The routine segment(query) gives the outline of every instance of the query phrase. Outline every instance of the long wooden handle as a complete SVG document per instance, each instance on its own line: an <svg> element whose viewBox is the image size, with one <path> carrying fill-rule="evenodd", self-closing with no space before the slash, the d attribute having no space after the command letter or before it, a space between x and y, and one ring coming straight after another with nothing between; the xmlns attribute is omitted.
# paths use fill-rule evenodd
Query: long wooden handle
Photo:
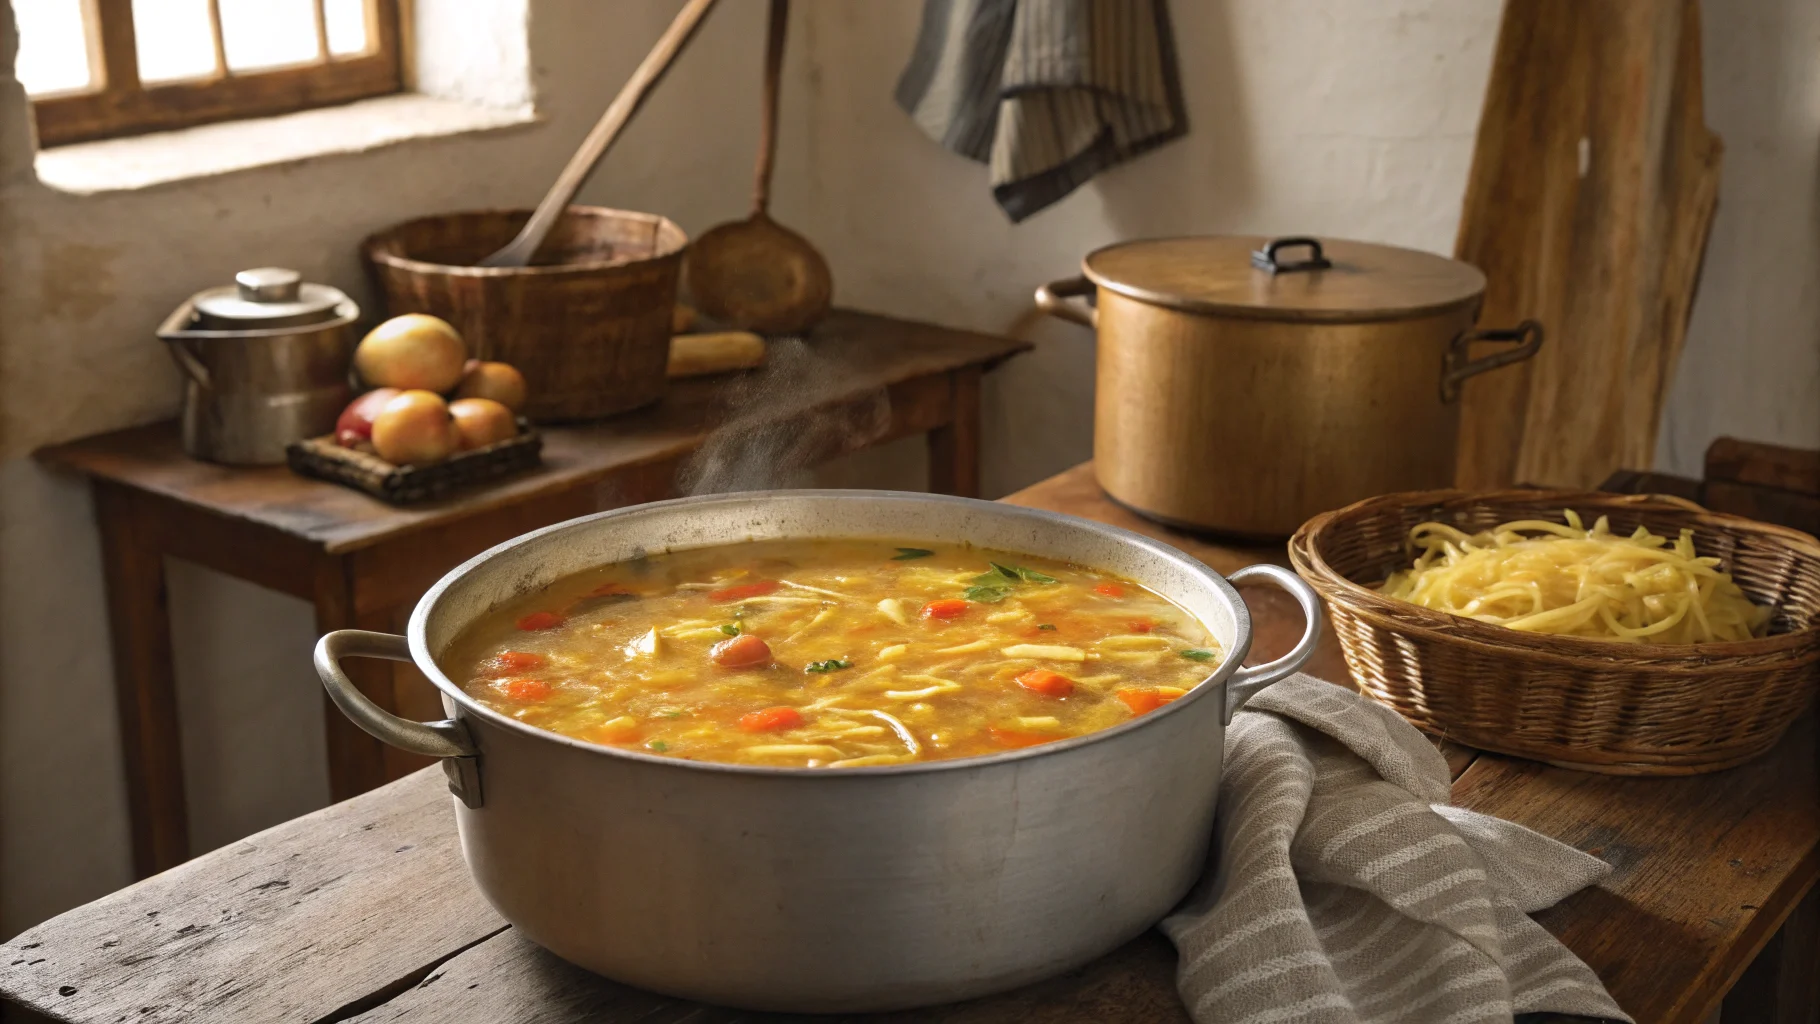
<svg viewBox="0 0 1820 1024"><path fill-rule="evenodd" d="M717 0L689 0L664 33L581 144L519 234L509 244L480 262L480 266L525 266L614 141L685 46Z"/></svg>
<svg viewBox="0 0 1820 1024"><path fill-rule="evenodd" d="M770 0L763 84L761 132L754 190L754 214L764 214L768 210L770 185L775 153L780 83L790 0Z"/></svg>

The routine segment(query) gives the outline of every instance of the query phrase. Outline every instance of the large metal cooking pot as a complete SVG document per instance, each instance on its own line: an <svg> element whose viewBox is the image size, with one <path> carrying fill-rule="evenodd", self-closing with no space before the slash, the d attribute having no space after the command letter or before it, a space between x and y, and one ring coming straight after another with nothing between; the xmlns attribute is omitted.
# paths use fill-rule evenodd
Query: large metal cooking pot
<svg viewBox="0 0 1820 1024"><path fill-rule="evenodd" d="M963 999L1028 983L1089 961L1149 928L1185 894L1202 867L1210 837L1223 753L1223 727L1248 697L1299 667L1313 650L1322 616L1318 598L1298 577L1274 566L1252 566L1231 577L1268 579L1296 596L1309 622L1293 651L1266 665L1240 668L1253 638L1247 610L1228 580L1179 551L1129 532L1072 517L972 499L871 491L782 491L680 499L604 513L549 527L500 545L452 571L418 602L405 637L357 631L331 632L316 647L316 666L335 703L368 733L404 749L445 759L465 858L480 890L523 934L569 961L631 985L726 1006L798 1012L882 1010ZM570 573L651 553L742 539L852 537L967 543L1075 562L1131 577L1178 603L1209 626L1226 655L1207 680L1178 701L1120 726L1062 742L989 756L888 767L839 769L770 768L686 761L583 742L525 725L473 701L439 667L438 658L477 616ZM442 692L449 720L417 724L386 713L358 692L337 663L349 655L414 661Z"/></svg>
<svg viewBox="0 0 1820 1024"><path fill-rule="evenodd" d="M1050 314L1098 329L1094 471L1113 500L1164 523L1251 537L1286 537L1313 515L1379 494L1453 485L1461 382L1476 374L1526 359L1540 347L1543 330L1533 320L1507 330L1474 330L1486 278L1469 264L1424 252L1368 243L1307 238L1191 237L1122 243L1097 250L1083 260L1084 275L1040 287L1035 302ZM1098 292L1092 307L1067 300Z"/></svg>

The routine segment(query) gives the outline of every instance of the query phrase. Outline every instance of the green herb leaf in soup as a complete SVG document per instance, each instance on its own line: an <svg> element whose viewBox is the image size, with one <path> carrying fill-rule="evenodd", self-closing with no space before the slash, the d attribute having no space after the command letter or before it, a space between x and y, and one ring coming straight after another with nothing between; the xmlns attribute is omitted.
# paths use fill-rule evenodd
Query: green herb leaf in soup
<svg viewBox="0 0 1820 1024"><path fill-rule="evenodd" d="M911 547L897 547L898 554L893 556L892 560L905 561L934 556L934 551L927 549Z"/></svg>
<svg viewBox="0 0 1820 1024"><path fill-rule="evenodd" d="M999 563L993 562L989 563L996 572L1013 581L1044 584L1053 584L1058 582L1056 578L1043 573L1020 566L1009 566Z"/></svg>
<svg viewBox="0 0 1820 1024"><path fill-rule="evenodd" d="M1186 649L1179 651L1180 656L1192 660L1202 662L1214 660L1217 656L1216 652L1205 649Z"/></svg>
<svg viewBox="0 0 1820 1024"><path fill-rule="evenodd" d="M1010 588L1008 584L977 583L965 590L962 595L964 599L975 602L990 604L1002 602L1010 593Z"/></svg>
<svg viewBox="0 0 1820 1024"><path fill-rule="evenodd" d="M822 673L851 668L852 662L842 659L828 659L820 661L812 662L805 666L805 672L812 673Z"/></svg>
<svg viewBox="0 0 1820 1024"><path fill-rule="evenodd" d="M729 636L738 636L741 632L741 628L738 622L719 625L719 631Z"/></svg>
<svg viewBox="0 0 1820 1024"><path fill-rule="evenodd" d="M1054 631L1058 628L1056 625L1047 623L1038 625L1038 630L1043 631Z"/></svg>

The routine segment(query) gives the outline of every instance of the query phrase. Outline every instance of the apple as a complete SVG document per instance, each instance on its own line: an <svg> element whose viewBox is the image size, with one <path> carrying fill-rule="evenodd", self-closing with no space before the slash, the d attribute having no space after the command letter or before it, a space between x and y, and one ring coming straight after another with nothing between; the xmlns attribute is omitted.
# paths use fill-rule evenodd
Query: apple
<svg viewBox="0 0 1820 1024"><path fill-rule="evenodd" d="M461 380L467 356L465 346L460 336L449 323L433 316L412 313L390 318L368 333L355 349L354 366L361 379L371 387L390 387L405 390L419 389L439 393L450 391Z"/></svg>
<svg viewBox="0 0 1820 1024"><path fill-rule="evenodd" d="M377 388L360 396L350 403L338 417L334 433L337 444L349 448L357 448L371 440L374 420L381 408L400 393L397 388Z"/></svg>
<svg viewBox="0 0 1820 1024"><path fill-rule="evenodd" d="M372 441L378 456L396 465L424 466L441 461L457 450L459 441L450 409L439 394L415 388L393 396L380 410L373 420Z"/></svg>
<svg viewBox="0 0 1820 1024"><path fill-rule="evenodd" d="M453 419L461 450L475 449L516 436L517 426L513 412L502 403L488 398L460 398L450 403L448 408Z"/></svg>
<svg viewBox="0 0 1820 1024"><path fill-rule="evenodd" d="M490 399L516 413L524 407L527 391L526 382L521 372L507 363L469 360L454 396L459 399L473 398Z"/></svg>

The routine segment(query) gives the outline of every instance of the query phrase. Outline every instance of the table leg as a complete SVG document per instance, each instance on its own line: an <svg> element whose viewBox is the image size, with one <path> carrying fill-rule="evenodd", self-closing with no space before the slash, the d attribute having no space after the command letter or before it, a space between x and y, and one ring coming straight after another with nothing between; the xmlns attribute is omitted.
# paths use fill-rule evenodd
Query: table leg
<svg viewBox="0 0 1820 1024"><path fill-rule="evenodd" d="M190 857L182 759L164 559L149 518L156 514L129 491L98 481L94 489L94 504L101 544L135 876L142 878L182 863Z"/></svg>
<svg viewBox="0 0 1820 1024"><path fill-rule="evenodd" d="M980 392L981 370L976 366L957 370L950 374L952 418L948 424L929 432L927 439L929 464L930 488L933 492L971 497L980 497L979 467L981 407Z"/></svg>
<svg viewBox="0 0 1820 1024"><path fill-rule="evenodd" d="M387 781L384 745L352 723L324 693L325 727L331 800L339 802L375 788ZM387 612L360 614L355 611L349 560L343 556L324 556L317 567L314 604L319 634L346 628L386 632L392 630L392 616ZM361 692L383 708L395 712L392 663L373 659L352 659L344 663L343 669Z"/></svg>

